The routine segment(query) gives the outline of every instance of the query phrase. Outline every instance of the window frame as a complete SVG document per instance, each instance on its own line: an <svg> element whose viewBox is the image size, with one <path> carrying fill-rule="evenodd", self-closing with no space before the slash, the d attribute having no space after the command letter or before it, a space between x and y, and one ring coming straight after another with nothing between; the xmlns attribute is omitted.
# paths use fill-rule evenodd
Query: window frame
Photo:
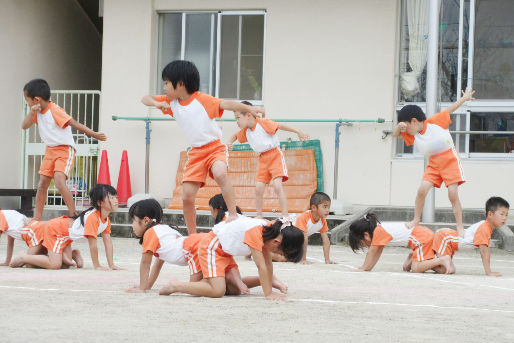
<svg viewBox="0 0 514 343"><path fill-rule="evenodd" d="M220 78L221 44L221 26L223 16L236 15L240 16L245 15L263 15L263 41L262 64L262 72L261 99L257 100L253 99L229 99L236 101L251 101L253 105L262 106L264 103L264 97L266 49L266 37L267 15L266 10L157 10L157 45L156 61L154 71L155 75L159 75L159 61L160 49L162 45L161 39L162 39L160 28L161 18L161 14L182 14L181 50L180 57L183 60L185 56L186 26L187 14L209 14L216 15L217 20L215 24L211 19L211 33L216 37L216 51L212 52L213 46L211 41L211 66L215 66L215 79L209 83L209 87L215 97L219 97ZM241 24L239 27L239 45L238 58L241 59ZM157 77L155 86L156 92L163 92L159 88L159 77ZM240 72L240 67L237 71L238 77L238 90L239 92ZM213 56L215 56L215 60L213 62Z"/></svg>

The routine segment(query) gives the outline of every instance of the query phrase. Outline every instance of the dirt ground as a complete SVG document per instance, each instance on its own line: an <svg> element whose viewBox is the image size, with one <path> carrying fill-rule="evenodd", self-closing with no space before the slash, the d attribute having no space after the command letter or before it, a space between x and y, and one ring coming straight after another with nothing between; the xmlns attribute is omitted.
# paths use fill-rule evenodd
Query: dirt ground
<svg viewBox="0 0 514 343"><path fill-rule="evenodd" d="M254 288L251 296L234 296L217 299L200 298L183 295L160 296L155 292L144 294L129 294L123 291L138 283L140 247L136 239L114 238L115 263L127 270L105 272L93 270L87 243L73 244L83 252L85 268L53 271L37 269L0 267L0 342L199 342L246 342L263 341L286 342L407 342L434 341L481 342L485 341L510 342L514 341L514 254L494 249L491 258L492 270L504 273L500 278L485 276L478 251L462 251L454 258L457 275L415 274L402 272L402 264L409 250L400 248L387 248L373 272L355 273L350 268L361 265L364 254L355 254L346 246L332 246L331 256L339 265L324 265L321 246L309 246L308 255L315 264L303 265L288 263L274 263L275 274L289 286L288 301L272 302L264 300L261 288ZM154 290L172 277L187 280L188 268L165 264ZM253 261L238 260L242 275L258 275ZM0 261L5 257L6 239L0 240ZM101 263L106 264L101 238L99 244ZM15 253L23 248L21 242L16 242Z"/></svg>

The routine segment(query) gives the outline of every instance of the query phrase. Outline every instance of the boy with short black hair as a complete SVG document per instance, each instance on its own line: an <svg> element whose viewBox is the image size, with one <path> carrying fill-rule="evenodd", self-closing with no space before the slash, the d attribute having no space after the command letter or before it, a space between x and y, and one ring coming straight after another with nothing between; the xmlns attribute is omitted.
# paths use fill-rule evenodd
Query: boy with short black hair
<svg viewBox="0 0 514 343"><path fill-rule="evenodd" d="M420 107L415 105L408 105L403 107L398 114L398 125L393 133L393 137L402 137L407 145L415 144L418 150L430 159L425 170L421 184L418 190L415 202L415 210L414 219L408 224L408 228L414 228L419 224L426 195L432 187L440 187L443 181L448 189L448 194L456 220L457 231L461 237L465 234L462 222L462 208L458 194L458 186L465 182L460 157L454 146L453 140L449 131L449 126L451 122L450 114L457 110L465 101L474 100L473 95L475 91L469 88L463 94L461 98L445 110L427 119Z"/></svg>
<svg viewBox="0 0 514 343"><path fill-rule="evenodd" d="M318 231L321 235L323 246L323 250L326 264L336 264L337 262L330 260L330 241L328 237L328 227L326 219L330 211L330 206L331 200L329 196L322 192L316 192L311 196L310 203L310 209L297 217L295 226L304 232L304 243L303 256L300 262L303 264L312 264L312 262L306 260L306 252L308 244L308 237Z"/></svg>
<svg viewBox="0 0 514 343"><path fill-rule="evenodd" d="M68 209L70 217L76 216L76 212L72 194L66 184L66 180L72 170L76 148L71 129L72 128L104 142L107 138L105 134L91 130L86 126L77 122L62 109L50 100L51 91L47 82L42 79L33 79L26 84L23 89L25 98L30 108L30 113L24 118L21 128L25 130L31 127L34 123L38 125L39 135L46 146L45 155L42 161L39 172L40 176L36 197L36 206L34 214L34 220L40 220L46 200L47 190L53 177L56 186L60 193Z"/></svg>
<svg viewBox="0 0 514 343"><path fill-rule="evenodd" d="M164 90L166 94L157 96L151 95L144 96L141 101L147 106L155 106L164 113L174 117L192 147L188 152L188 160L186 164L182 182L183 186L183 205L184 217L189 234L196 233L196 218L195 201L198 190L204 186L207 174L215 180L220 187L229 212L226 222L237 219L234 190L228 176L228 153L226 145L221 143L221 131L214 118L220 118L225 110L247 112L256 115L260 113L264 115L264 108L250 106L233 101L219 99L203 93L199 92L200 75L196 67L191 61L177 60L168 64L162 71L162 78L164 82Z"/></svg>
<svg viewBox="0 0 514 343"><path fill-rule="evenodd" d="M282 184L288 180L288 175L286 163L282 152L280 148L280 142L276 131L281 130L297 133L299 140L308 140L309 136L301 131L290 126L267 119L260 118L249 112L235 111L234 114L240 131L232 135L228 142L229 149L232 150L232 144L237 140L241 143L249 143L251 147L258 155L258 168L256 178L255 201L255 205L258 218L263 218L262 208L265 189L268 184L272 186L279 201L283 217L288 217L288 212L287 199ZM241 103L252 106L251 102L244 101Z"/></svg>
<svg viewBox="0 0 514 343"><path fill-rule="evenodd" d="M438 230L435 234L433 245L433 249L438 256L443 256L447 255L453 258L455 251L464 248L469 248L478 247L481 255L482 261L486 275L491 276L500 276L503 274L496 272L492 272L490 266L490 243L493 230L498 228L504 226L507 220L510 205L506 200L500 197L492 197L487 200L485 207L486 213L486 219L472 225L466 230L463 238L459 237L455 230L447 229Z"/></svg>

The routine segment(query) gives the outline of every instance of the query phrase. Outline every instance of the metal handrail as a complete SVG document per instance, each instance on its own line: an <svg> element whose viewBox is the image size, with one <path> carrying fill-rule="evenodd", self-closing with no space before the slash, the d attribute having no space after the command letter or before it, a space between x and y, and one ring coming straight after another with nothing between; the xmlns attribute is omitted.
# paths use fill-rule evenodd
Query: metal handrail
<svg viewBox="0 0 514 343"><path fill-rule="evenodd" d="M469 130L471 131L461 130L457 130L453 131L448 131L452 134L467 134L465 135L472 134L494 134L509 135L513 135L514 131L477 131ZM393 133L393 130L383 130L384 135L383 138L385 139L388 135Z"/></svg>

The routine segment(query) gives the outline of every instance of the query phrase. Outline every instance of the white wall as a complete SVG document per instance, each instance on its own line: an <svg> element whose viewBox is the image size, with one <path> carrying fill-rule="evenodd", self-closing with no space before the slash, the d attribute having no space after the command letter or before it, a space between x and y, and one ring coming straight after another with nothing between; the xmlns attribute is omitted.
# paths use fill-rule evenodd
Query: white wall
<svg viewBox="0 0 514 343"><path fill-rule="evenodd" d="M19 188L21 184L21 130L23 88L24 84L34 78L41 77L48 81L52 89L100 89L101 51L101 38L76 1L64 0L2 0L0 4L0 57L1 64L0 97L4 113L2 126L0 128L0 154L3 168L0 172L0 188ZM18 206L16 198L8 199L0 197L0 206L10 208Z"/></svg>

